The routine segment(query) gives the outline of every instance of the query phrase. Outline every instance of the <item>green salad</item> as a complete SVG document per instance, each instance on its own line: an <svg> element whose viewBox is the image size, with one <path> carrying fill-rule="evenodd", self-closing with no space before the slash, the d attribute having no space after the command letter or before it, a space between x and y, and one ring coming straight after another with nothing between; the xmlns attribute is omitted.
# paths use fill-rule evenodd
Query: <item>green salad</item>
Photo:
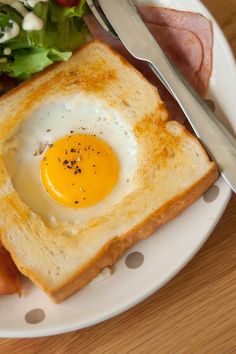
<svg viewBox="0 0 236 354"><path fill-rule="evenodd" d="M82 19L86 9L85 0L77 1L76 6L70 0L66 3L67 0L60 0L57 2L53 0L0 0L0 76L4 78L0 82L6 81L6 77L14 78L16 82L24 81L56 61L65 61L72 55L72 51L77 48L86 41L88 35L88 31ZM0 91L5 89L0 87ZM67 6L71 4L75 6Z"/></svg>

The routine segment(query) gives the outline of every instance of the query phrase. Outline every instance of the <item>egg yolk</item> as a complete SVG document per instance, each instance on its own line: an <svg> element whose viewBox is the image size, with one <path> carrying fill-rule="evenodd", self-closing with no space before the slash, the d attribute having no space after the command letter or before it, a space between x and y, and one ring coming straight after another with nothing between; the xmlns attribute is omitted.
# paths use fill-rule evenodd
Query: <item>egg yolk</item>
<svg viewBox="0 0 236 354"><path fill-rule="evenodd" d="M107 143L95 136L91 135L72 134L62 138L51 144L45 153L41 165L41 178L44 188L51 197L59 203L67 207L80 208L92 206L100 201L110 193L118 181L119 169L118 159L111 148Z"/></svg>

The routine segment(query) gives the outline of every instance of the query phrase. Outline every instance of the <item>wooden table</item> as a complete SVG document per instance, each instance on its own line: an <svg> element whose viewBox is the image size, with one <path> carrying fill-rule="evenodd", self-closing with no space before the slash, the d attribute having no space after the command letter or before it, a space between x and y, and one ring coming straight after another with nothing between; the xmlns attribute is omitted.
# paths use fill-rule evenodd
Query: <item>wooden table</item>
<svg viewBox="0 0 236 354"><path fill-rule="evenodd" d="M236 195L231 201L223 217L208 241L195 258L171 281L161 290L131 310L123 314L91 328L68 334L45 338L17 340L0 340L0 354L25 353L57 353L107 353L111 354L136 353L204 353L213 354L236 353ZM236 53L236 0L205 0L203 1L216 17Z"/></svg>

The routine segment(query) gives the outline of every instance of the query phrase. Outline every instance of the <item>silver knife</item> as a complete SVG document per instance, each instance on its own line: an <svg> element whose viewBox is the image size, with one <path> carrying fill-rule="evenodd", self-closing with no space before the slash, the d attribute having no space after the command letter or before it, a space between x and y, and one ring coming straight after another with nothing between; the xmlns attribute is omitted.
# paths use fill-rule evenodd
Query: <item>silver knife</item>
<svg viewBox="0 0 236 354"><path fill-rule="evenodd" d="M176 99L184 112L196 134L198 136L210 155L217 163L221 174L236 194L236 139L224 126L203 100L187 82L177 70L170 62L142 20L132 2L128 0L98 0L101 7L107 18L122 42L130 53L138 59L148 62L157 76Z"/></svg>

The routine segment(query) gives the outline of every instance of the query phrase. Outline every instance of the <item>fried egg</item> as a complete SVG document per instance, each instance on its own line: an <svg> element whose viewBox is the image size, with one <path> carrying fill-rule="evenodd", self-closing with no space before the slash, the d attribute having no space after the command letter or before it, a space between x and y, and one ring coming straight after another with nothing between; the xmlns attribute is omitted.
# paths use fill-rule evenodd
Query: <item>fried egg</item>
<svg viewBox="0 0 236 354"><path fill-rule="evenodd" d="M132 130L122 118L121 113L95 98L91 98L84 94L80 93L74 95L52 99L34 109L21 125L13 137L5 144L4 161L11 178L13 186L25 204L34 212L40 215L50 227L55 227L61 223L77 224L85 222L89 219L105 214L133 190L134 186L133 180L137 163L137 144Z"/></svg>

